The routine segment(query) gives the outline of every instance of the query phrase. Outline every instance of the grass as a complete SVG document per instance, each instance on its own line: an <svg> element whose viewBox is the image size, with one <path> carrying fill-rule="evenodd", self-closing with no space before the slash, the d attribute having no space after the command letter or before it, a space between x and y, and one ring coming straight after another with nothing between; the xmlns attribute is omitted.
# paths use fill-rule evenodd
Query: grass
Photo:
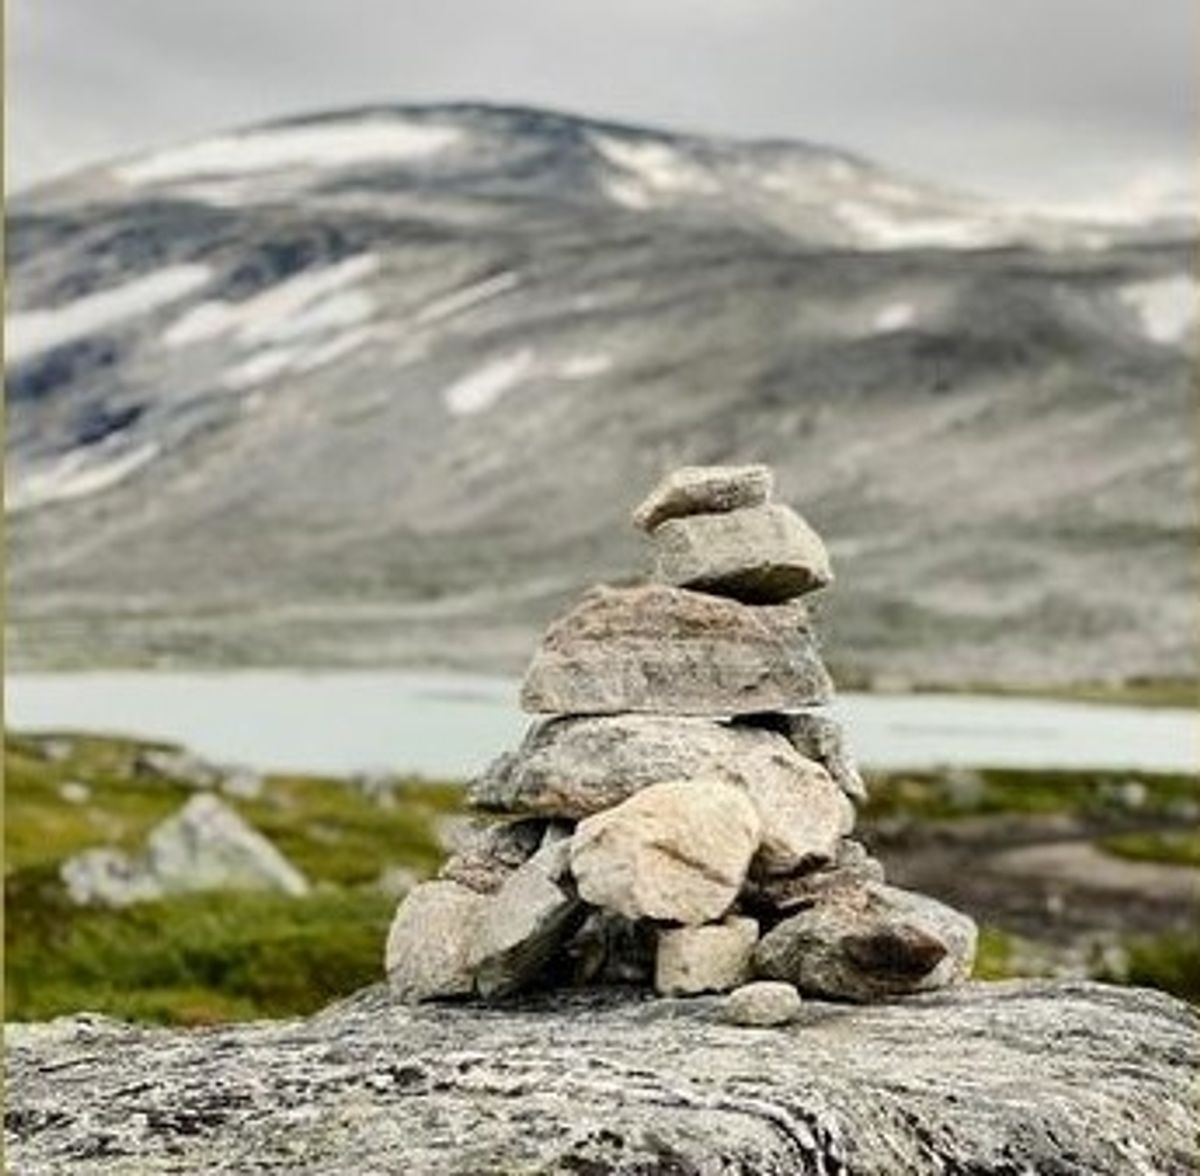
<svg viewBox="0 0 1200 1176"><path fill-rule="evenodd" d="M1129 859L1200 868L1200 830L1192 828L1166 831L1125 833L1102 839L1099 843L1104 850L1115 855Z"/></svg>
<svg viewBox="0 0 1200 1176"><path fill-rule="evenodd" d="M443 854L437 833L438 820L460 811L461 791L456 785L412 779L401 782L395 805L384 805L339 780L298 776L270 776L257 799L222 798L269 838L315 885L305 898L249 893L195 894L117 910L77 907L69 902L57 875L62 859L96 844L137 849L149 831L195 793L186 782L136 771L138 752L147 745L121 739L65 737L51 741L11 736L6 739L5 920L5 1014L8 1019L38 1019L85 1009L133 1019L179 1024L304 1014L381 976L382 946L395 901L373 885L386 868L401 867L420 877L433 873ZM60 791L67 782L85 785L90 794L83 803L71 803ZM49 741L69 750L62 759L46 754Z"/></svg>
<svg viewBox="0 0 1200 1176"><path fill-rule="evenodd" d="M1012 769L982 769L969 771L883 773L871 775L867 818L909 817L920 821L1003 814L1045 815L1060 814L1099 818L1130 815L1126 787L1135 780L1143 792L1136 809L1139 817L1175 819L1185 806L1200 806L1200 781L1184 774Z"/></svg>

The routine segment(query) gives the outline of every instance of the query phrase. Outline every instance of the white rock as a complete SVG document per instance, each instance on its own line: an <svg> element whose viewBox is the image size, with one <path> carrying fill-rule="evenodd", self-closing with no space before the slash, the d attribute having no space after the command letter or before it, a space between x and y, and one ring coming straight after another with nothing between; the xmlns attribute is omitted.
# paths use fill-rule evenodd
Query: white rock
<svg viewBox="0 0 1200 1176"><path fill-rule="evenodd" d="M660 932L655 967L655 988L661 995L691 995L707 992L724 992L736 987L748 978L753 950L758 938L758 923L753 919L731 915L720 923L671 929Z"/></svg>
<svg viewBox="0 0 1200 1176"><path fill-rule="evenodd" d="M722 1018L733 1024L752 1027L770 1027L790 1023L801 1013L802 1000L797 990L792 984L780 981L756 981L741 986L729 994L722 1006Z"/></svg>
<svg viewBox="0 0 1200 1176"><path fill-rule="evenodd" d="M773 472L765 465L738 466L699 466L681 467L667 474L634 511L632 517L635 527L650 533L669 519L687 516L728 511L765 503L771 495L773 484Z"/></svg>
<svg viewBox="0 0 1200 1176"><path fill-rule="evenodd" d="M723 916L735 900L762 835L762 820L744 790L722 781L700 779L653 784L619 805L581 821L571 841L571 868L581 897L588 903L634 919L644 917L688 924L706 923Z"/></svg>

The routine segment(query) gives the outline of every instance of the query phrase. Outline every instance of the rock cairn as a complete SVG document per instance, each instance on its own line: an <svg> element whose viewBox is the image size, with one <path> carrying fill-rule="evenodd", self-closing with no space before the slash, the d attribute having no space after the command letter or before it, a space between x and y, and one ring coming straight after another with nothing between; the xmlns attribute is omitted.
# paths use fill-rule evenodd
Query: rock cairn
<svg viewBox="0 0 1200 1176"><path fill-rule="evenodd" d="M758 981L726 1009L728 1018L758 1024L788 1019L795 1007L781 983L808 994L863 1002L942 987L969 975L977 936L971 919L928 897L885 885L882 867L851 834L866 789L838 724L820 710L833 696L803 597L833 581L821 538L789 507L773 502L769 468L687 467L668 475L632 515L656 549L654 582L636 587L596 587L549 628L522 684L522 707L537 717L517 751L501 755L469 789L469 802L489 819L433 880L417 885L400 904L389 933L385 962L392 989L404 1000L476 995L488 999L551 985L651 984L664 996L724 992Z"/></svg>

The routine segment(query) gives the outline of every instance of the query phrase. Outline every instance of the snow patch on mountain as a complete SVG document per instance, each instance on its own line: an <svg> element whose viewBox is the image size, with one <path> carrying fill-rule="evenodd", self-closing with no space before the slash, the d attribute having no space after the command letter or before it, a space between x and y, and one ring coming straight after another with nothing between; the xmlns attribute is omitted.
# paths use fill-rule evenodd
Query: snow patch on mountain
<svg viewBox="0 0 1200 1176"><path fill-rule="evenodd" d="M441 395L448 411L456 417L478 414L492 407L502 396L528 374L533 366L534 354L532 349L525 348L517 352L492 361L474 370L445 389Z"/></svg>
<svg viewBox="0 0 1200 1176"><path fill-rule="evenodd" d="M374 164L425 158L438 153L459 142L463 133L455 127L415 123L400 119L375 119L310 126L270 128L216 138L160 152L113 169L118 179L131 185L172 181L193 177L253 173L298 166L324 168L344 167L367 162Z"/></svg>
<svg viewBox="0 0 1200 1176"><path fill-rule="evenodd" d="M117 286L88 295L58 307L14 313L6 319L5 351L9 362L17 363L31 356L153 311L193 292L209 281L212 272L207 265L183 264L166 267Z"/></svg>
<svg viewBox="0 0 1200 1176"><path fill-rule="evenodd" d="M14 514L54 502L93 494L116 485L153 460L159 453L159 446L151 441L132 449L117 449L101 445L73 451L59 456L41 468L13 475L6 486L5 501L7 511Z"/></svg>
<svg viewBox="0 0 1200 1176"><path fill-rule="evenodd" d="M1200 287L1195 278L1185 274L1177 275L1125 286L1120 293L1121 300L1138 314L1143 332L1153 341L1163 344L1173 344L1181 341L1196 327L1200 311Z"/></svg>
<svg viewBox="0 0 1200 1176"><path fill-rule="evenodd" d="M679 149L658 141L623 138L593 132L589 137L590 143L607 163L619 170L606 182L606 190L613 200L626 207L641 209L653 206L659 198L685 193L691 195L717 192L720 186L715 177L701 165L688 157Z"/></svg>
<svg viewBox="0 0 1200 1176"><path fill-rule="evenodd" d="M178 347L210 342L232 334L240 343L249 345L285 341L305 335L360 323L373 313L374 305L369 295L360 290L345 290L379 270L379 260L375 254L362 253L325 267L305 271L241 303L221 300L202 302L185 313L168 328L163 337L167 346Z"/></svg>
<svg viewBox="0 0 1200 1176"><path fill-rule="evenodd" d="M560 377L570 380L586 379L604 373L613 367L613 357L604 353L582 353L568 358L559 366L558 373Z"/></svg>
<svg viewBox="0 0 1200 1176"><path fill-rule="evenodd" d="M424 307L416 316L416 322L426 324L451 316L512 289L519 284L519 276L511 271L505 271L449 293Z"/></svg>
<svg viewBox="0 0 1200 1176"><path fill-rule="evenodd" d="M873 318L873 329L879 333L885 333L900 330L912 325L916 319L916 309L912 303L904 302L896 302L887 305L878 311Z"/></svg>
<svg viewBox="0 0 1200 1176"><path fill-rule="evenodd" d="M1006 236L1001 225L986 220L969 217L896 217L888 209L859 202L845 200L835 203L834 212L841 222L854 233L861 248L883 250L925 247L968 250L989 246L1004 240Z"/></svg>

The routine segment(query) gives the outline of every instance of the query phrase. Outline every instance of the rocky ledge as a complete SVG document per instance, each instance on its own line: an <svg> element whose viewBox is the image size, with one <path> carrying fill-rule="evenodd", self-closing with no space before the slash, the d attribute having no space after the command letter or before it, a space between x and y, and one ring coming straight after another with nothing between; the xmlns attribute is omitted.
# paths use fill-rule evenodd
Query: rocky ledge
<svg viewBox="0 0 1200 1176"><path fill-rule="evenodd" d="M723 1023L721 998L665 999L619 992L553 994L503 1005L401 1005L380 985L307 1020L177 1032L138 1027L86 1016L8 1029L7 1158L13 1173L202 1173L226 1172L470 1174L767 1174L1026 1173L1169 1176L1197 1171L1195 1077L1200 1070L1200 1020L1191 1008L1159 993L1081 983L975 983L884 1004L856 1006L805 1000L797 1020L784 1028L748 1029Z"/></svg>

